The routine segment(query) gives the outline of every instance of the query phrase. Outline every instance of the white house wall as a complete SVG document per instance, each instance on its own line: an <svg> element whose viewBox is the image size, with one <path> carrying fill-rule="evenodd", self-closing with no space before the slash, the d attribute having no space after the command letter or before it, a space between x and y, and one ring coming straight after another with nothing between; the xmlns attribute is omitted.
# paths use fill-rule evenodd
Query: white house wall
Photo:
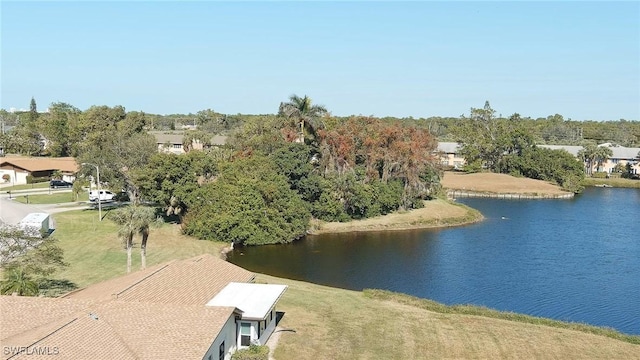
<svg viewBox="0 0 640 360"><path fill-rule="evenodd" d="M235 316L231 315L218 335L214 340L211 346L203 358L203 360L219 360L219 350L222 343L224 340L225 348L225 353L224 360L231 360L232 355L238 348L239 344L239 340L236 334L236 323Z"/></svg>

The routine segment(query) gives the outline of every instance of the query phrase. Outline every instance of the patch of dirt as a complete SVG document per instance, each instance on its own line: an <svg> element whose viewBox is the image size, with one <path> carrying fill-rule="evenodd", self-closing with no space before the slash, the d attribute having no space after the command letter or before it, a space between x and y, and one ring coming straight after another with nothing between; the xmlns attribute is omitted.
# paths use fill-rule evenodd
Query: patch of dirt
<svg viewBox="0 0 640 360"><path fill-rule="evenodd" d="M444 176L441 183L445 189L506 194L525 194L554 195L567 194L568 192L562 190L559 186L551 184L546 181L514 177L506 174L486 173L476 173L470 174L450 172L445 172Z"/></svg>

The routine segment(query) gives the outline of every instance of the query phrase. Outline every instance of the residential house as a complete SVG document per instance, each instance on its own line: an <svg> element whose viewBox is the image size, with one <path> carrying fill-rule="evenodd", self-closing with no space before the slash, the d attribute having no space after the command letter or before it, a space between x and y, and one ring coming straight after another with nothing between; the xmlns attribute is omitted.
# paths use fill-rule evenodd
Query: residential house
<svg viewBox="0 0 640 360"><path fill-rule="evenodd" d="M7 156L0 158L0 181L14 185L27 184L27 176L31 176L37 178L42 177L47 178L51 178L54 172L61 172L63 180L71 182L75 180L75 174L80 169L74 158L70 157L54 158L38 157Z"/></svg>
<svg viewBox="0 0 640 360"><path fill-rule="evenodd" d="M637 158L640 148L623 147L618 145L614 145L609 143L597 145L611 148L613 155L598 168L598 164L592 164L593 168L593 172L605 172L611 174L614 170L617 164L624 165L631 164L631 172L634 174L640 174L640 162ZM464 158L459 155L460 144L453 142L440 142L437 149L441 157L441 164L447 166L451 166L457 169L461 168L465 163ZM536 145L540 147L555 150L565 150L577 158L579 151L583 149L583 146L560 145Z"/></svg>
<svg viewBox="0 0 640 360"><path fill-rule="evenodd" d="M461 169L465 163L465 159L459 155L460 144L456 142L438 142L437 150L440 154L441 164L445 166L453 167L455 169Z"/></svg>
<svg viewBox="0 0 640 360"><path fill-rule="evenodd" d="M60 359L180 359L229 360L236 350L248 346L244 333L247 321L253 321L256 311L262 313L266 307L270 321L264 320L264 328L259 322L255 329L262 335L248 338L249 344L266 342L275 325L275 305L286 289L284 285L253 284L255 274L211 255L202 255L189 259L172 261L86 287L55 299L14 297L6 296L0 297L0 317L3 325L0 331L0 343L7 351L2 355L8 358L23 350L16 358L31 358L37 352L56 352ZM237 284L256 297L255 302L248 302L240 296L226 299L225 304L208 304L222 294L230 283Z"/></svg>
<svg viewBox="0 0 640 360"><path fill-rule="evenodd" d="M183 140L185 134L184 131L150 131L149 133L155 137L159 153L160 152L179 154L184 154L185 152ZM209 140L212 147L225 145L227 140L227 136L215 135ZM206 147L195 139L191 145L192 150L202 150Z"/></svg>

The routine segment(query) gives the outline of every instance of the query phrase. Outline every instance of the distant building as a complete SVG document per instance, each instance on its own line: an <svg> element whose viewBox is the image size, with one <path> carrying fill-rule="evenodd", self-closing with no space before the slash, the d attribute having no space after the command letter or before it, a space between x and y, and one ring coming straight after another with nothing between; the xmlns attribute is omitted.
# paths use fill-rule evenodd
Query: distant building
<svg viewBox="0 0 640 360"><path fill-rule="evenodd" d="M27 184L27 176L31 176L37 178L51 178L54 172L60 172L62 175L62 180L73 182L75 179L75 174L80 168L73 157L52 158L46 157L34 157L12 156L0 157L0 181L10 183L14 185Z"/></svg>
<svg viewBox="0 0 640 360"><path fill-rule="evenodd" d="M155 137L158 149L159 152L179 154L184 154L185 152L183 141L185 131L150 131L149 133ZM227 140L227 136L216 135L211 137L210 142L210 147L219 147L225 145ZM194 141L191 145L191 150L201 150L205 149L204 144Z"/></svg>
<svg viewBox="0 0 640 360"><path fill-rule="evenodd" d="M640 162L637 157L640 151L640 148L635 148L625 147L608 143L598 145L598 146L611 148L613 155L598 168L598 164L592 164L593 168L593 172L604 172L611 174L618 164L625 166L631 163L631 174L640 174ZM439 142L437 150L440 154L441 164L447 166L459 169L465 164L465 159L459 154L460 144L455 142ZM565 150L575 157L577 157L579 152L584 148L582 146L562 145L537 145L538 147L556 150Z"/></svg>

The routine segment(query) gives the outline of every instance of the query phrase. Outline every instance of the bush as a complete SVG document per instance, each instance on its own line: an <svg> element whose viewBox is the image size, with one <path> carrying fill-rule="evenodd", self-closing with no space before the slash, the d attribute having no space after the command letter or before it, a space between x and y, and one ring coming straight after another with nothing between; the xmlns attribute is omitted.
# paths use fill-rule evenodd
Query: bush
<svg viewBox="0 0 640 360"><path fill-rule="evenodd" d="M10 182L10 178L11 179L9 174L3 174L2 176L2 180L5 182Z"/></svg>
<svg viewBox="0 0 640 360"><path fill-rule="evenodd" d="M232 360L268 360L269 348L268 346L251 345L248 349L243 349L239 350L232 355Z"/></svg>
<svg viewBox="0 0 640 360"><path fill-rule="evenodd" d="M27 175L26 178L27 184L32 184L46 182L50 181L51 180L47 177L34 177L31 175Z"/></svg>
<svg viewBox="0 0 640 360"><path fill-rule="evenodd" d="M595 172L597 173L593 173L592 176L594 178L598 178L603 179L608 177L608 173L604 172Z"/></svg>

